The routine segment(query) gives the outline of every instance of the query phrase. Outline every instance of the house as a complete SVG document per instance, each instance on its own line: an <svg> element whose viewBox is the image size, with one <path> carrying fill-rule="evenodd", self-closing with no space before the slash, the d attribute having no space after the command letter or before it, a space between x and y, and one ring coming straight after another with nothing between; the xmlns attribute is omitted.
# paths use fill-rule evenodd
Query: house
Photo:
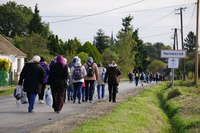
<svg viewBox="0 0 200 133"><path fill-rule="evenodd" d="M26 54L21 51L12 44L5 38L1 35L0 36L0 58L3 59L7 59L10 63L10 71L14 72L16 74L13 76L17 77L16 76L18 77L24 65L24 61L25 61Z"/></svg>

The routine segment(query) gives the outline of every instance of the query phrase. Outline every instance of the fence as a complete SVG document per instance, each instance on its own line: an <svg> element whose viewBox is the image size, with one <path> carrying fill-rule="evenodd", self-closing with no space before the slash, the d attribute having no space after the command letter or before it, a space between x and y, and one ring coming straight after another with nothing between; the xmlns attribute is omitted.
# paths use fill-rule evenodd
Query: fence
<svg viewBox="0 0 200 133"><path fill-rule="evenodd" d="M7 86L16 85L18 80L17 72L7 71L0 71L0 87Z"/></svg>

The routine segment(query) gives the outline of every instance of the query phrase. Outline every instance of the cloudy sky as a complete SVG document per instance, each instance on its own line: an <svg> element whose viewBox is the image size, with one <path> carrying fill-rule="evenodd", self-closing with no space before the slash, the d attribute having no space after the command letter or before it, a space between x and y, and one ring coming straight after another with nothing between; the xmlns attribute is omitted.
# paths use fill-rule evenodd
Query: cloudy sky
<svg viewBox="0 0 200 133"><path fill-rule="evenodd" d="M166 45L172 46L173 42L172 38L174 33L174 28L178 28L178 37L181 38L180 31L181 28L180 23L180 8L184 8L183 13L183 25L184 39L190 31L196 32L196 0L14 0L18 4L22 4L28 7L31 7L33 11L37 2L38 8L43 21L50 24L50 28L53 33L59 36L63 41L67 41L69 39L73 39L76 37L83 43L87 41L92 42L94 37L98 29L102 29L106 35L110 36L113 31L114 38L122 27L122 19L128 16L129 14L134 17L132 24L135 30L139 28L139 37L145 42L149 42L153 43L158 42L162 42ZM1 0L0 2L1 6L10 0ZM179 41L179 45L181 45L181 41Z"/></svg>

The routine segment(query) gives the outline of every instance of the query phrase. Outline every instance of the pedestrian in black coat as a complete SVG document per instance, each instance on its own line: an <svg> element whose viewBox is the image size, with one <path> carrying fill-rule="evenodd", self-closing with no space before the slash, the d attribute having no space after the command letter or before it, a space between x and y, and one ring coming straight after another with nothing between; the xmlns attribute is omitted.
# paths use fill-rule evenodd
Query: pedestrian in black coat
<svg viewBox="0 0 200 133"><path fill-rule="evenodd" d="M27 94L28 101L29 103L28 112L33 112L36 96L41 93L42 86L44 81L45 73L44 75L44 70L40 64L39 65L40 57L38 56L34 56L30 62L25 64L25 65L22 70L20 74L20 76L19 80L18 85L23 85L23 89Z"/></svg>
<svg viewBox="0 0 200 133"><path fill-rule="evenodd" d="M109 97L109 101L110 103L112 99L112 102L116 102L116 98L117 88L119 84L119 75L121 75L121 72L118 68L116 63L115 62L115 61L111 61L111 63L110 63L108 68L107 68L104 80L104 83L108 82Z"/></svg>
<svg viewBox="0 0 200 133"><path fill-rule="evenodd" d="M59 113L61 110L62 109L65 98L65 96L67 85L68 75L69 77L68 67L65 62L63 57L60 54L56 59L56 63L54 64L50 67L50 71L48 81L47 83L50 84L52 91L53 100L53 104L52 106L55 112Z"/></svg>

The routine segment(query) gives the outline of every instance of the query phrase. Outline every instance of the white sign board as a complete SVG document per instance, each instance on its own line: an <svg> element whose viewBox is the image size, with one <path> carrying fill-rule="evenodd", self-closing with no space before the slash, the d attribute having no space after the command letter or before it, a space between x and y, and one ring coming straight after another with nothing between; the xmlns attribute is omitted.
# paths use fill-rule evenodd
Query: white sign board
<svg viewBox="0 0 200 133"><path fill-rule="evenodd" d="M179 58L168 58L168 68L178 68L179 62Z"/></svg>
<svg viewBox="0 0 200 133"><path fill-rule="evenodd" d="M161 58L186 58L186 50L161 50Z"/></svg>

